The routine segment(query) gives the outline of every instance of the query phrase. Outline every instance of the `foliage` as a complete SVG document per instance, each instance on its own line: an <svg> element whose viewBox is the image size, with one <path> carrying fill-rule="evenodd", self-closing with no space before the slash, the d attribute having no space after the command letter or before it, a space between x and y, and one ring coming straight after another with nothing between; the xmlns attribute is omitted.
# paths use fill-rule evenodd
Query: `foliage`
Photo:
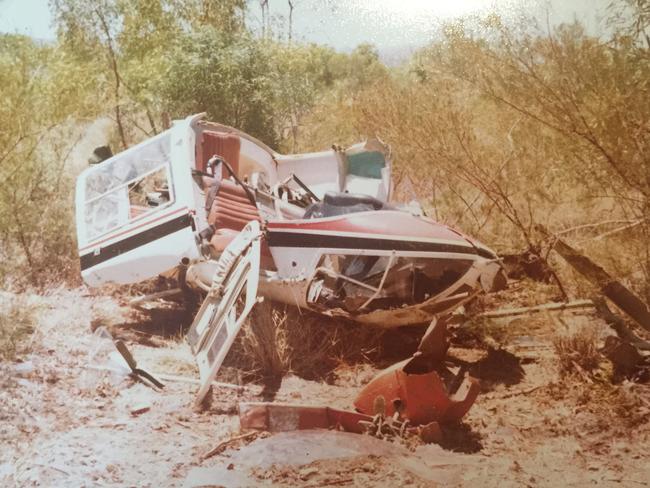
<svg viewBox="0 0 650 488"><path fill-rule="evenodd" d="M19 355L26 352L25 341L34 331L34 309L27 304L25 300L11 298L7 303L2 303L2 310L0 313L0 360L13 360Z"/></svg>
<svg viewBox="0 0 650 488"><path fill-rule="evenodd" d="M25 274L33 283L48 281L48 275L53 272L58 277L76 275L74 267L68 260L63 266L54 256L70 254L73 248L73 219L70 211L71 195L63 190L70 187L70 175L65 172L74 133L70 127L70 117L78 111L91 115L95 109L92 100L82 95L87 88L84 72L63 53L49 46L41 45L24 36L2 35L0 39L0 82L3 87L3 102L0 108L0 223L1 260L0 274L18 271L17 275Z"/></svg>
<svg viewBox="0 0 650 488"><path fill-rule="evenodd" d="M385 359L386 352L384 343L385 333L374 329L316 315L262 302L255 307L248 322L243 328L227 357L225 363L246 372L246 380L276 380L289 373L311 380L326 380L332 378L337 367L343 362L347 364L358 364Z"/></svg>
<svg viewBox="0 0 650 488"><path fill-rule="evenodd" d="M95 2L86 2L82 0L51 0L51 6L54 13L62 47L94 74L98 93L104 94L106 107L113 109L120 145L124 148L132 143L133 139L159 132L163 110L158 92L160 83L169 67L165 64L167 54L178 38L204 28L211 28L232 37L244 32L243 15L246 3L242 0L224 0L217 2L206 0L103 0ZM148 128L141 122L144 117Z"/></svg>
<svg viewBox="0 0 650 488"><path fill-rule="evenodd" d="M556 141L564 146L565 169L575 172L585 183L609 196L639 198L643 207L650 193L650 182L648 178L650 134L644 127L644 121L650 109L650 100L639 95L648 91L650 75L650 57L640 57L630 40L616 38L609 43L587 36L578 24L557 27L549 36L514 33L497 19L490 21L495 37L494 43L473 40L465 33L451 32L447 35L451 47L438 58L455 77L466 81L503 108L508 108L537 123L540 128L549 128Z"/></svg>
<svg viewBox="0 0 650 488"><path fill-rule="evenodd" d="M361 46L348 56L337 53L330 48L314 45L284 44L268 40L260 40L244 33L234 37L208 26L179 37L166 62L167 68L161 82L159 93L167 109L174 117L205 111L210 118L241 129L276 147L282 140L289 141L288 150L294 151L301 122L319 99L335 91L355 92L385 74L387 70L379 61L377 53L369 46Z"/></svg>
<svg viewBox="0 0 650 488"><path fill-rule="evenodd" d="M558 365L559 371L562 376L570 374L584 374L598 368L601 358L597 344L597 335L592 327L584 327L569 334L556 337L553 342L554 347L558 360Z"/></svg>
<svg viewBox="0 0 650 488"><path fill-rule="evenodd" d="M320 150L334 143L348 144L366 136L378 136L393 146L395 157L393 171L399 200L420 199L433 217L456 226L500 249L539 248L536 223L558 231L589 223L582 235L588 251L610 260L606 265L650 298L650 132L648 128L650 68L647 0L614 1L600 37L589 36L579 23L541 28L531 19L506 23L495 16L447 25L438 40L413 55L405 66L389 69L381 63L375 47L363 44L347 55L324 46L281 41L282 35L273 35L270 15L261 38L246 26L246 0L174 0L50 0L59 36L56 43L42 44L20 36L0 37L0 81L3 85L3 103L0 107L0 232L3 260L0 273L20 269L17 275L35 283L50 274L75 276L72 206L73 171L69 166L69 154L87 122L106 115L113 120L112 142L123 148L162 130L170 119L205 110L210 118L241 129L286 152ZM609 222L633 223L623 239ZM626 259L615 259L605 247L614 242Z"/></svg>
<svg viewBox="0 0 650 488"><path fill-rule="evenodd" d="M335 118L329 124L345 124L351 133L369 136L376 135L392 145L396 158L393 170L399 199L420 198L434 218L456 225L499 249L539 248L541 237L534 231L537 223L558 231L591 222L596 230L602 221L633 223L613 264L622 276L634 274L633 283L650 298L649 196L650 192L650 133L646 120L650 107L650 60L644 30L627 25L613 30L609 38L588 36L578 22L543 30L531 19L505 24L499 17L490 17L451 24L442 29L443 39L414 54L408 66L398 69L330 110L320 105L313 112L321 120ZM648 24L642 8L635 26ZM595 242L589 241L589 252L602 253ZM604 225L601 229L616 234L619 230Z"/></svg>
<svg viewBox="0 0 650 488"><path fill-rule="evenodd" d="M272 122L272 93L271 64L264 45L247 36L233 38L209 26L179 38L169 56L160 92L172 116L181 117L191 113L206 111L210 119L218 120L248 132L270 143L275 143Z"/></svg>

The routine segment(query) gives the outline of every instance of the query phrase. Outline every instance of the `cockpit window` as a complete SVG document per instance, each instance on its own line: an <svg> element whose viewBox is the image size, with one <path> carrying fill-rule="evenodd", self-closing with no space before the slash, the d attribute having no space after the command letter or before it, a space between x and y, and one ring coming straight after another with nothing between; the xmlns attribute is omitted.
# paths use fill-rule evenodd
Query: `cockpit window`
<svg viewBox="0 0 650 488"><path fill-rule="evenodd" d="M380 179L382 178L382 170L386 165L384 154L378 151L365 151L347 155L348 165L348 174L367 178Z"/></svg>
<svg viewBox="0 0 650 488"><path fill-rule="evenodd" d="M85 177L85 203L84 214L86 237L88 241L139 218L173 202L174 198L171 181L170 162L171 137L168 131L142 144L120 154L90 170Z"/></svg>

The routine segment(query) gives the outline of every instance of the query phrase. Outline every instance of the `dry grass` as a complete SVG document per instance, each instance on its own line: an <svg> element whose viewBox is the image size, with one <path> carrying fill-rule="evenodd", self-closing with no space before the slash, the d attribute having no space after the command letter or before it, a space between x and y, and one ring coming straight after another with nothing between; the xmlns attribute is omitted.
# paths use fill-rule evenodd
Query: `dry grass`
<svg viewBox="0 0 650 488"><path fill-rule="evenodd" d="M27 352L29 348L26 344L26 341L31 335L35 331L34 324L35 319L33 310L22 298L8 301L0 312L0 359L10 361L16 359L16 357Z"/></svg>
<svg viewBox="0 0 650 488"><path fill-rule="evenodd" d="M593 383L578 382L574 376L565 378L557 384L563 393L556 392L559 396L552 396L554 403L559 404L563 402L573 405L572 410L575 414L581 414L582 421L592 425L583 425L582 428L605 432L613 430L633 428L646 423L650 412L650 389L645 385L631 382L615 385L603 378L596 377Z"/></svg>
<svg viewBox="0 0 650 488"><path fill-rule="evenodd" d="M161 372L168 374L190 377L198 377L198 368L189 350L189 347L175 347L171 345L149 358L148 359L147 365L152 371Z"/></svg>
<svg viewBox="0 0 650 488"><path fill-rule="evenodd" d="M290 353L287 342L286 327L287 316L274 307L265 302L257 305L241 333L238 342L239 348L239 361L251 364L250 374L259 377L281 377L287 372Z"/></svg>
<svg viewBox="0 0 650 488"><path fill-rule="evenodd" d="M608 397L607 401L611 406L614 413L627 427L635 427L639 425L646 424L650 413L650 402L648 398L647 387L644 395L639 385L632 383L626 383L612 390L612 392Z"/></svg>
<svg viewBox="0 0 650 488"><path fill-rule="evenodd" d="M306 379L330 381L333 377L335 370L341 363L352 364L366 363L378 360L384 349L382 340L386 332L369 327L331 319L318 315L264 302L255 307L248 324L245 325L226 360L226 364L247 372L245 379L254 380L266 378L276 378L292 373Z"/></svg>
<svg viewBox="0 0 650 488"><path fill-rule="evenodd" d="M558 366L560 375L563 376L574 374L582 375L586 372L592 371L598 367L601 359L597 344L597 335L593 328L582 326L572 333L556 337L553 341L554 348L558 358Z"/></svg>

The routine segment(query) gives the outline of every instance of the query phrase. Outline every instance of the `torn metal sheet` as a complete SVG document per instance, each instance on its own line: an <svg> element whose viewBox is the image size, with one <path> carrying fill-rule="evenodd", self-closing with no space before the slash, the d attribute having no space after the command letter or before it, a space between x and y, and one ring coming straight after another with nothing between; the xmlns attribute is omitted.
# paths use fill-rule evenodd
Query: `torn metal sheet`
<svg viewBox="0 0 650 488"><path fill-rule="evenodd" d="M385 404L385 415L390 416L398 412L400 416L409 420L412 425L424 425L433 422L458 422L468 411L478 396L480 389L478 381L470 377L464 377L456 391L450 392L447 385L452 385L459 378L442 364L438 363L431 364L431 359L423 355L418 355L393 365L382 372L363 388L355 400L354 405L359 412L369 414L375 411L378 399Z"/></svg>
<svg viewBox="0 0 650 488"><path fill-rule="evenodd" d="M334 429L357 433L362 433L365 429L361 421L371 422L372 417L364 414L327 407L261 402L253 402L249 403L240 403L239 408L240 421L242 430L251 429L273 432L314 429Z"/></svg>
<svg viewBox="0 0 650 488"><path fill-rule="evenodd" d="M418 352L429 357L431 361L440 363L445 360L450 343L447 336L447 329L448 315L440 318L434 318L425 332L418 346Z"/></svg>
<svg viewBox="0 0 650 488"><path fill-rule="evenodd" d="M411 426L409 421L377 414L373 416L351 411L319 406L315 406L261 402L240 403L239 408L241 430L257 430L271 432L286 432L300 430L322 429L343 431L360 434L362 433L383 439L402 438L408 435L417 435L426 442L438 442L443 438L438 422L433 422L420 426Z"/></svg>

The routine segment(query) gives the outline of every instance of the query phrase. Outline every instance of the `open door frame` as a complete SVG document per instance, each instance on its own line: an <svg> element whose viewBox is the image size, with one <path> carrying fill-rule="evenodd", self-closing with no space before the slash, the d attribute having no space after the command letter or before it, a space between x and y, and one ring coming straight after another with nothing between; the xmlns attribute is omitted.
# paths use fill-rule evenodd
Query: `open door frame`
<svg viewBox="0 0 650 488"><path fill-rule="evenodd" d="M199 369L201 385L195 401L195 405L201 404L208 393L211 385L244 322L257 300L257 291L259 279L260 245L261 232L258 221L251 221L224 250L218 262L211 287L192 324L187 336L188 341L196 358Z"/></svg>

